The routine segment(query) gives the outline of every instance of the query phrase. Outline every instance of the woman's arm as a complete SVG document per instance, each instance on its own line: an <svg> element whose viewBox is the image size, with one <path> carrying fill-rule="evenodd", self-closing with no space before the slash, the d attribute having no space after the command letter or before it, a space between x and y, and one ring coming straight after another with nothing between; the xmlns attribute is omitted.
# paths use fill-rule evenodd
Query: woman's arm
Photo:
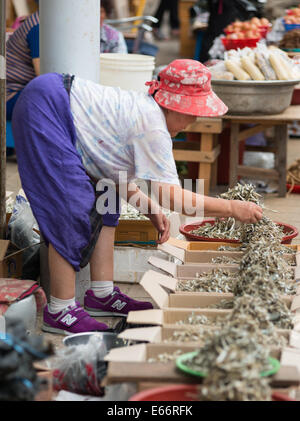
<svg viewBox="0 0 300 421"><path fill-rule="evenodd" d="M245 223L254 223L259 221L262 217L262 208L254 203L245 201L214 198L194 193L188 190L184 190L180 186L163 183L151 182L151 195L153 200L142 192L135 184L131 183L126 186L127 202L134 198L134 202L133 206L139 207L146 216L153 218L153 214L161 214L160 206L183 214L189 216L203 216L226 217L232 217Z"/></svg>
<svg viewBox="0 0 300 421"><path fill-rule="evenodd" d="M203 216L226 217L232 217L245 223L254 223L259 221L262 217L262 208L254 203L246 201L220 199L193 193L192 191L182 189L180 186L154 182L152 184L152 192L156 192L156 199L160 205L179 212L188 216L195 216L199 215Z"/></svg>

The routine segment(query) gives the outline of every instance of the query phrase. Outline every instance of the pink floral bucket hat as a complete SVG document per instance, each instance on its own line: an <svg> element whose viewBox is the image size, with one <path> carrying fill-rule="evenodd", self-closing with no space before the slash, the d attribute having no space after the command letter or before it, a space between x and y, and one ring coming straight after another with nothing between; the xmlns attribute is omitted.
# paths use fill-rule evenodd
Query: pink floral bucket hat
<svg viewBox="0 0 300 421"><path fill-rule="evenodd" d="M161 106L180 113L202 117L215 117L224 115L229 109L211 89L211 74L207 67L195 60L185 59L179 59L172 62L158 74L159 80L153 80L145 84L150 87L148 92L152 96L155 92L155 101Z"/></svg>

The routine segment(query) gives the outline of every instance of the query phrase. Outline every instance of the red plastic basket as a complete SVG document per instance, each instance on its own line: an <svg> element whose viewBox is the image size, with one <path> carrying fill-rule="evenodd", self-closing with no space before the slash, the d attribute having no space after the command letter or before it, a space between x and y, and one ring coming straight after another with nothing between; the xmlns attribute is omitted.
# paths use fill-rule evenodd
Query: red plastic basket
<svg viewBox="0 0 300 421"><path fill-rule="evenodd" d="M188 224L184 224L180 226L179 230L185 237L189 241L198 241L215 242L236 243L240 243L240 241L231 239L215 238L209 238L196 235L189 232L194 230L207 223L210 223L212 226L215 222L215 220L205 220L200 223ZM293 238L295 238L298 234L297 228L291 225L283 223L277 222L275 223L284 227L283 231L286 235L283 238L281 242L283 244L290 244Z"/></svg>
<svg viewBox="0 0 300 421"><path fill-rule="evenodd" d="M159 401L157 402L166 401L198 401L198 394L196 385L182 385L173 385L157 388L149 389L136 394L131 397L128 401ZM287 395L275 391L272 394L272 401L295 401Z"/></svg>
<svg viewBox="0 0 300 421"><path fill-rule="evenodd" d="M267 25L269 26L261 26L257 28L261 36L261 37L265 38L267 34L271 29L272 25ZM234 31L230 31L226 29L225 28L224 32L226 35L230 35L230 34L234 33ZM239 32L244 32L242 33L248 32L243 30L242 30Z"/></svg>
<svg viewBox="0 0 300 421"><path fill-rule="evenodd" d="M292 190L291 189L291 193L295 193L300 194L300 185L295 184ZM287 191L289 191L291 187L291 186L292 185L287 183Z"/></svg>
<svg viewBox="0 0 300 421"><path fill-rule="evenodd" d="M223 44L226 50L237 49L239 48L242 49L246 47L253 48L255 48L260 39L260 38L239 39L235 40L236 39L228 39L224 37L225 38L221 38Z"/></svg>

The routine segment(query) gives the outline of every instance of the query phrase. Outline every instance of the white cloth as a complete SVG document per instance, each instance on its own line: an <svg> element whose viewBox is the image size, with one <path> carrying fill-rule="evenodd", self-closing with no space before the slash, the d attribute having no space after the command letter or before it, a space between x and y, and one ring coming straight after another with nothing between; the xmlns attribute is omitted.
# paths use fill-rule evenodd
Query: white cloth
<svg viewBox="0 0 300 421"><path fill-rule="evenodd" d="M119 178L119 171L127 172L128 181L132 181L137 178L174 184L179 184L177 172L172 150L172 140L168 131L164 114L153 98L145 93L121 90L120 88L108 87L75 77L71 90L70 101L77 136L76 145L77 150L81 156L83 164L89 175L97 179L109 178L118 184Z"/></svg>

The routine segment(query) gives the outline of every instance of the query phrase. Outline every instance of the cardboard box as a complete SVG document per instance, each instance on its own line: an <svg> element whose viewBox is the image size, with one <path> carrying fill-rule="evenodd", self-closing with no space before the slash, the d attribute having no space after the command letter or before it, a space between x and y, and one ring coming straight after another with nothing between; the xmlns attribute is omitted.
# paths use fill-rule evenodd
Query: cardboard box
<svg viewBox="0 0 300 421"><path fill-rule="evenodd" d="M126 382L134 382L138 383L142 382L153 383L159 382L177 384L197 384L201 383L201 378L193 376L189 376L177 370L174 363L158 363L152 364L144 362L128 362L126 363L119 361L108 363L108 371L105 381L106 385L110 384ZM279 370L270 380L271 387L278 388L293 386L299 386L300 380L300 374L298 368L295 366L290 365L286 366L281 366Z"/></svg>
<svg viewBox="0 0 300 421"><path fill-rule="evenodd" d="M111 349L107 355L104 358L105 361L139 362L148 362L148 358L155 358L159 355L165 353L171 354L179 350L182 350L182 354L194 351L195 349L195 345L175 344L139 344L126 347L115 348Z"/></svg>
<svg viewBox="0 0 300 421"><path fill-rule="evenodd" d="M185 292L177 291L177 285L179 281L176 279L151 270L145 273L140 282L143 287L156 303L159 308L170 308L174 307L181 308L208 308L216 304L225 299L227 300L234 299L234 293L202 292ZM281 298L292 311L300 310L300 298L296 298L296 296L282 295ZM181 280L181 282L185 282L185 280ZM167 292L164 288L165 288L169 291Z"/></svg>
<svg viewBox="0 0 300 421"><path fill-rule="evenodd" d="M150 220L140 220L120 219L115 234L115 244L118 245L138 244L143 245L149 245L156 246L156 242L158 239L158 232L153 225Z"/></svg>
<svg viewBox="0 0 300 421"><path fill-rule="evenodd" d="M211 264L207 263L191 264L178 264L171 262L155 257L149 257L148 263L156 268L165 272L178 279L193 279L197 278L198 274L210 271L217 268L223 269L231 272L237 272L239 267L238 265ZM290 267L295 271L295 281L300 281L300 261L297 266Z"/></svg>
<svg viewBox="0 0 300 421"><path fill-rule="evenodd" d="M178 329L185 329L191 325L187 324L176 324L180 321L185 320L194 313L196 315L205 315L209 320L215 321L219 317L223 317L227 316L230 312L230 310L223 310L201 309L203 310L188 308L190 309L174 308L169 308L167 309L155 309L129 312L127 318L127 322L133 324L154 325L158 325L166 327L172 327Z"/></svg>
<svg viewBox="0 0 300 421"><path fill-rule="evenodd" d="M198 377L190 376L186 375L176 368L175 362L170 362L166 363L158 362L151 363L147 362L148 358L154 358L163 353L172 353L179 349L184 353L195 351L195 346L176 346L157 344L141 344L132 346L112 349L105 357L105 360L109 362L108 371L106 378L106 384L125 381L129 382L158 381L166 382L201 383L202 379ZM281 350L274 348L270 353L273 357L281 360L281 366L277 374L271 377L271 385L274 387L282 387L300 383L300 376L299 372L300 366L300 350L290 350L289 348Z"/></svg>
<svg viewBox="0 0 300 421"><path fill-rule="evenodd" d="M173 333L185 329L180 329L173 327L167 327L155 326L153 327L146 327L127 329L120 333L118 337L123 339L136 341L147 342L157 344L176 344L180 346L182 343L177 341L172 338ZM277 329L278 335L283 336L289 340L289 345L294 348L300 348L300 333L284 329ZM200 341L189 341L183 343L189 346L199 347L203 346L203 341L199 340ZM216 326L205 326L205 329L208 331L216 328ZM193 330L197 331L197 326L190 326L188 330Z"/></svg>
<svg viewBox="0 0 300 421"><path fill-rule="evenodd" d="M166 243L158 245L158 249L178 259L185 264L211 263L212 259L219 257L224 257L224 256L236 259L241 259L244 253L240 251L218 251L219 245L216 247L213 242L211 247L215 247L215 249L207 249L209 243L201 242L189 242L182 240L171 238ZM293 258L293 263L300 265L300 245L288 245L292 248L297 252L296 257L295 256L296 262ZM289 254L286 254L285 257L289 261L294 257ZM227 245L232 245L227 243Z"/></svg>
<svg viewBox="0 0 300 421"><path fill-rule="evenodd" d="M22 275L22 254L23 250L21 250L14 244L8 240L0 240L0 278L20 278Z"/></svg>

